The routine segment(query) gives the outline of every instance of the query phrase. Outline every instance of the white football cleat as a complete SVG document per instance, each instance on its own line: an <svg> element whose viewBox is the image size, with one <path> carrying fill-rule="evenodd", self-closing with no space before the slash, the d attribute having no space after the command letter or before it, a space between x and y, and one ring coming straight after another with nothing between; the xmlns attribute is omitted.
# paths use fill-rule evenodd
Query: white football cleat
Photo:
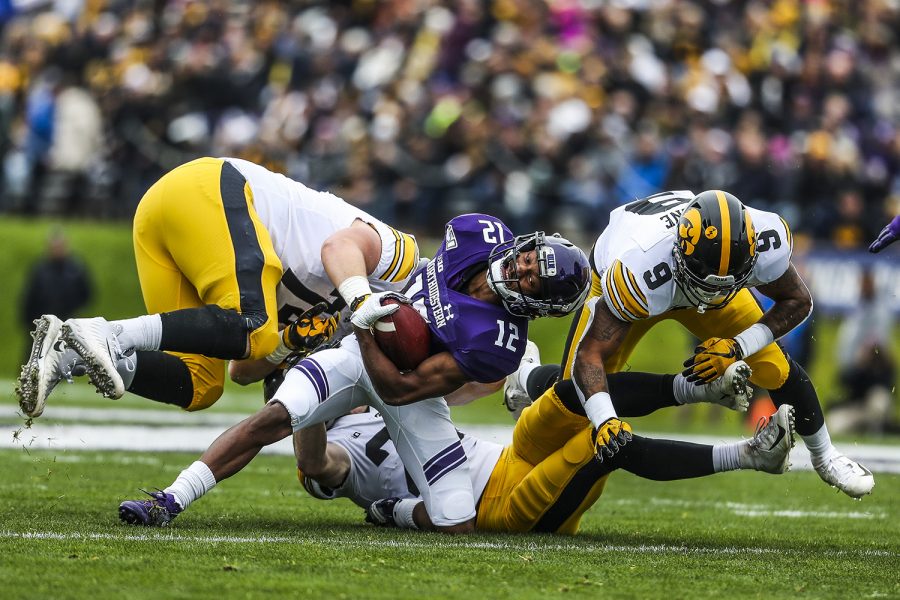
<svg viewBox="0 0 900 600"><path fill-rule="evenodd" d="M532 404L532 401L524 387L519 383L518 375L523 365L530 364L540 364L540 354L538 346L530 340L527 340L525 350L518 369L513 373L507 376L503 389L504 403L507 409L512 413L515 420L518 420L523 410Z"/></svg>
<svg viewBox="0 0 900 600"><path fill-rule="evenodd" d="M59 336L62 321L54 315L43 315L34 321L35 329L31 334L34 340L29 359L22 367L15 390L22 412L29 417L36 418L42 414L47 398L59 382L64 378L71 383L74 368L79 361L78 355L69 349Z"/></svg>
<svg viewBox="0 0 900 600"><path fill-rule="evenodd" d="M101 317L82 319L69 319L62 325L60 334L62 339L81 357L91 382L100 394L108 398L115 399L121 398L124 393L123 379L116 369L116 365L122 354L113 325Z"/></svg>
<svg viewBox="0 0 900 600"><path fill-rule="evenodd" d="M695 402L704 402L718 404L739 412L747 412L753 391L748 383L753 371L745 361L737 361L728 367L723 375L707 384L695 386L690 390Z"/></svg>
<svg viewBox="0 0 900 600"><path fill-rule="evenodd" d="M823 480L830 485L842 491L850 497L857 499L872 492L875 483L873 474L866 467L835 450L830 454L824 457L812 457L812 463L816 471Z"/></svg>
<svg viewBox="0 0 900 600"><path fill-rule="evenodd" d="M789 457L790 451L794 444L794 429L795 417L793 407L785 404L779 407L777 411L766 420L762 417L759 422L754 436L746 444L742 444L739 455L741 468L750 469L776 474L784 473L790 468Z"/></svg>

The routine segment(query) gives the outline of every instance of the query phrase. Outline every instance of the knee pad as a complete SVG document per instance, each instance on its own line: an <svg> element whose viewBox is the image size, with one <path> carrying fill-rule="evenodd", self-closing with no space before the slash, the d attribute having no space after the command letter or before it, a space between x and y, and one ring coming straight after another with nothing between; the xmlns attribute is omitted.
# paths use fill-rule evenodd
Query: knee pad
<svg viewBox="0 0 900 600"><path fill-rule="evenodd" d="M472 494L462 491L457 491L447 494L432 494L432 506L426 506L432 523L437 526L450 526L465 522L475 516L475 504Z"/></svg>

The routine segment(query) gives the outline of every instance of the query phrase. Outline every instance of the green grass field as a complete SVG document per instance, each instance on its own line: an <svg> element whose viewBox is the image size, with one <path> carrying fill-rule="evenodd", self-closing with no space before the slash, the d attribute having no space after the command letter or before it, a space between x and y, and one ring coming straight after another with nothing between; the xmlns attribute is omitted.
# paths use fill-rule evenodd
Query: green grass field
<svg viewBox="0 0 900 600"><path fill-rule="evenodd" d="M614 474L601 501L587 513L579 536L477 534L457 537L377 529L362 522L362 511L345 501L327 503L308 498L296 482L290 457L260 456L237 477L222 484L163 531L128 527L117 523L116 504L136 494L136 487L165 486L194 455L0 450L0 522L0 578L4 598L65 597L261 597L279 593L347 598L449 597L537 598L566 593L579 597L648 598L876 598L900 596L900 476L879 476L876 494L858 503L832 492L810 471L776 476L738 472L691 482L655 483L626 474Z"/></svg>

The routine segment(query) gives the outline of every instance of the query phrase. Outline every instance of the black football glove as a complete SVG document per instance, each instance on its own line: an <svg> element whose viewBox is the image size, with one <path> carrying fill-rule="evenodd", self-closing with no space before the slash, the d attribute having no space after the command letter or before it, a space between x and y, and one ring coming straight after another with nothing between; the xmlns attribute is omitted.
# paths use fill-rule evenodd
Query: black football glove
<svg viewBox="0 0 900 600"><path fill-rule="evenodd" d="M631 426L627 423L622 421L617 418L610 418L599 427L593 430L594 455L597 460L602 463L605 458L613 458L616 453L624 446L633 439Z"/></svg>
<svg viewBox="0 0 900 600"><path fill-rule="evenodd" d="M325 302L320 302L304 312L294 321L286 326L282 331L282 340L287 347L294 351L311 352L330 339L338 328L338 316L325 313L328 306Z"/></svg>
<svg viewBox="0 0 900 600"><path fill-rule="evenodd" d="M699 385L708 383L722 376L731 365L744 357L740 346L734 338L718 338L714 337L706 340L695 348L695 354L684 363L685 369L682 373L687 381Z"/></svg>
<svg viewBox="0 0 900 600"><path fill-rule="evenodd" d="M373 502L365 511L365 521L374 525L382 527L397 527L393 513L395 505L400 501L400 498L392 497Z"/></svg>

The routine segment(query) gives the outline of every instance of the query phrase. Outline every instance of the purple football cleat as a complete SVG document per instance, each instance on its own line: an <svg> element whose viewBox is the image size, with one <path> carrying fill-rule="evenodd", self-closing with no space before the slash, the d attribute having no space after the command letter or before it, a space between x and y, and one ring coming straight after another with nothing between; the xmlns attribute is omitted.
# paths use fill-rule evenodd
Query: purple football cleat
<svg viewBox="0 0 900 600"><path fill-rule="evenodd" d="M173 495L160 490L154 492L142 491L150 496L150 500L128 500L121 503L119 507L119 519L126 524L152 527L165 527L183 510Z"/></svg>

